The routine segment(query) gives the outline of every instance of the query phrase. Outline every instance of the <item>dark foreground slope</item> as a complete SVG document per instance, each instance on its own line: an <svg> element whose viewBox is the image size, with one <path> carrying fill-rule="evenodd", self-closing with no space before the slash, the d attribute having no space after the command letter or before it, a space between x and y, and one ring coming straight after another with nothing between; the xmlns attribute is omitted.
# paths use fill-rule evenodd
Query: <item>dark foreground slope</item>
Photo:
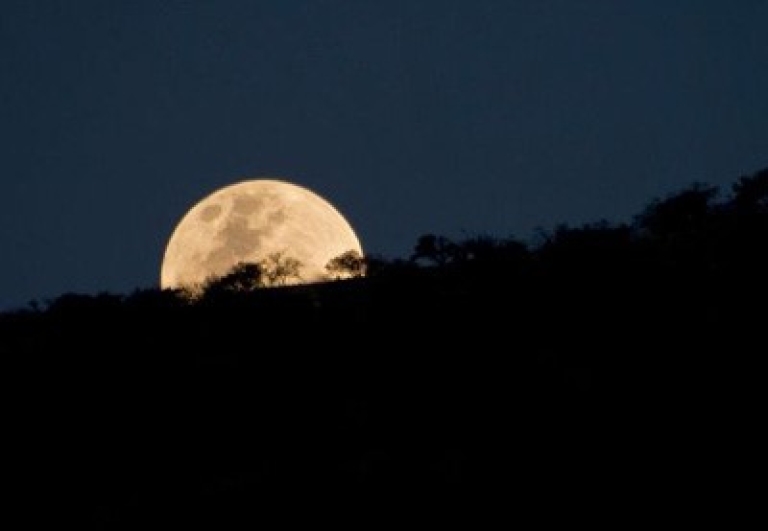
<svg viewBox="0 0 768 531"><path fill-rule="evenodd" d="M631 520L667 508L680 508L716 490L741 456L734 448L749 440L755 375L764 347L768 227L764 202L712 204L709 192L697 188L650 208L634 227L600 226L558 230L535 251L514 242L482 239L442 248L422 244L420 263L392 263L363 279L217 296L190 305L169 292L146 291L127 296L62 296L44 309L0 316L0 348L11 391L6 429L14 488L26 505L28 518L132 529L149 522L222 528L280 520L351 522L363 527L416 515L431 525L500 516L512 522L596 519L618 513Z"/></svg>

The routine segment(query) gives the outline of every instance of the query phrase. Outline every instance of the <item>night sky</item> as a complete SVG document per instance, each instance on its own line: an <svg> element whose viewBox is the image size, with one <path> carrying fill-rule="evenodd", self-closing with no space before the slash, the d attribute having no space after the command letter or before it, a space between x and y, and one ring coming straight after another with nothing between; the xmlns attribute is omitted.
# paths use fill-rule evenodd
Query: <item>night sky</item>
<svg viewBox="0 0 768 531"><path fill-rule="evenodd" d="M70 293L117 292L157 286L164 247L176 223L192 204L219 187L251 177L276 176L310 188L332 202L352 223L366 251L387 257L407 257L419 235L430 232L458 238L484 234L531 240L538 228L597 221L628 221L655 197L663 197L696 181L727 187L738 177L768 166L768 0L517 0L424 0L202 1L4 0L0 6L0 191L4 206L0 210L0 309Z"/></svg>

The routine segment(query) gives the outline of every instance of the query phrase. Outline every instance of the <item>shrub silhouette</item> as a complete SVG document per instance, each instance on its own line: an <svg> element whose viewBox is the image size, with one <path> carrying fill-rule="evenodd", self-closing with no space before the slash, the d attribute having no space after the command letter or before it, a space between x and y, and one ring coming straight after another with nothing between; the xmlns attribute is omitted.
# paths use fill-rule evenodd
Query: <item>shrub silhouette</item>
<svg viewBox="0 0 768 531"><path fill-rule="evenodd" d="M221 277L215 277L208 280L204 287L205 295L213 295L217 293L249 292L264 286L264 272L261 264L241 262L234 266L228 273Z"/></svg>
<svg viewBox="0 0 768 531"><path fill-rule="evenodd" d="M355 250L349 250L330 260L326 266L326 269L331 276L336 279L347 278L358 278L364 276L366 272L367 264L365 259L360 253Z"/></svg>

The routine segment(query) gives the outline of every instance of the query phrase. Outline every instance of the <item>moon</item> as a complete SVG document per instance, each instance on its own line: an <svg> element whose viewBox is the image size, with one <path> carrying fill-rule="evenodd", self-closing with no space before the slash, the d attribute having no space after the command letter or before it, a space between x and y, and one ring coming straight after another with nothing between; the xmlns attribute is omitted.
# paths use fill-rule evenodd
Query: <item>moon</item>
<svg viewBox="0 0 768 531"><path fill-rule="evenodd" d="M299 278L286 279L288 284L320 282L330 279L325 267L331 259L351 250L363 255L360 243L349 223L330 203L308 189L281 180L261 178L241 182L218 189L195 204L178 223L167 244L161 268L161 288L194 288L200 286L208 279L225 275L238 263L257 263L276 253L300 261Z"/></svg>

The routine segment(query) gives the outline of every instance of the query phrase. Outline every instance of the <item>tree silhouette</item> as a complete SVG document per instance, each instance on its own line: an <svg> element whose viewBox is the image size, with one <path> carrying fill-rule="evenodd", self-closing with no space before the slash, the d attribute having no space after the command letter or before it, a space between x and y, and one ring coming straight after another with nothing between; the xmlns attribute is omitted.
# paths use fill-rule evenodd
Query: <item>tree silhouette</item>
<svg viewBox="0 0 768 531"><path fill-rule="evenodd" d="M740 211L753 213L760 212L768 212L768 169L765 169L752 176L741 177L738 182L734 184L732 188L734 195L733 202L735 207Z"/></svg>
<svg viewBox="0 0 768 531"><path fill-rule="evenodd" d="M302 262L295 258L287 256L282 252L276 252L271 254L265 259L260 262L261 271L265 286L285 286L290 279L300 280L301 277L299 272L302 266Z"/></svg>
<svg viewBox="0 0 768 531"><path fill-rule="evenodd" d="M233 267L228 273L221 277L215 277L208 280L203 286L203 290L206 297L214 297L218 295L230 293L241 293L250 292L263 286L264 284L264 272L260 264L244 262L240 262Z"/></svg>
<svg viewBox="0 0 768 531"><path fill-rule="evenodd" d="M367 266L366 260L357 250L349 250L330 260L326 266L327 272L336 279L347 278L358 278L365 275Z"/></svg>
<svg viewBox="0 0 768 531"><path fill-rule="evenodd" d="M718 192L717 188L696 183L687 189L672 195L664 200L652 202L637 218L637 225L651 236L656 238L667 239L672 237L689 235L702 229L712 211L713 201Z"/></svg>
<svg viewBox="0 0 768 531"><path fill-rule="evenodd" d="M419 237L413 252L411 256L411 260L417 263L424 262L439 267L446 265L455 259L459 250L458 246L453 242L445 237L432 234L426 234Z"/></svg>
<svg viewBox="0 0 768 531"><path fill-rule="evenodd" d="M480 264L487 263L489 264L494 263L510 265L514 263L518 263L526 259L528 255L528 250L526 245L512 238L506 239L497 239L490 236L477 236L455 244L454 259L459 262Z"/></svg>

